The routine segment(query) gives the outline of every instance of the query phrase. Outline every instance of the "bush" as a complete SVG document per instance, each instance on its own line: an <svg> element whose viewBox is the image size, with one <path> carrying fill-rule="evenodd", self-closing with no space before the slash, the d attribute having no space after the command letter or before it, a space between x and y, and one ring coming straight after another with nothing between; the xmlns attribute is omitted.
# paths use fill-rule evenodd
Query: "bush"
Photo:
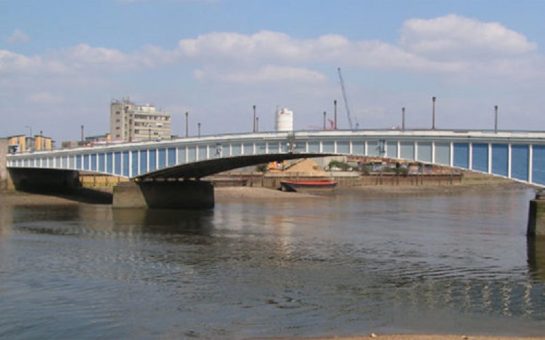
<svg viewBox="0 0 545 340"><path fill-rule="evenodd" d="M334 160L333 160L329 162L328 167L331 171L332 168L337 168L342 170L343 171L347 171L352 170L352 168L349 164L342 162Z"/></svg>
<svg viewBox="0 0 545 340"><path fill-rule="evenodd" d="M256 166L256 171L259 172L266 173L267 171L267 164L261 164Z"/></svg>

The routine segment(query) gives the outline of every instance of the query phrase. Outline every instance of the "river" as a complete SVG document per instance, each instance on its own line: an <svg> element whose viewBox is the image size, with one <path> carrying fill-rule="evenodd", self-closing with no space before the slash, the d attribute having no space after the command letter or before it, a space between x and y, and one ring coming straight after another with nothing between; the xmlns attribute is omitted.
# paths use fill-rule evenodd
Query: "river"
<svg viewBox="0 0 545 340"><path fill-rule="evenodd" d="M114 210L109 205L7 205L0 208L0 338L240 338L278 336L333 336L377 333L439 333L509 335L545 335L545 242L528 240L525 235L529 199L535 194L531 189L505 189L394 195L362 191L341 192L316 199L278 200L229 200L218 202L213 211Z"/></svg>

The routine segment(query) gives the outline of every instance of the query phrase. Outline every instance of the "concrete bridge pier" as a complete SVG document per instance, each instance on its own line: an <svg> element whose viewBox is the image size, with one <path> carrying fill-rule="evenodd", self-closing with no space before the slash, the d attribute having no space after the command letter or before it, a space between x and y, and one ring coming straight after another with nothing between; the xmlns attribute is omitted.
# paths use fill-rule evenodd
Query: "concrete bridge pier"
<svg viewBox="0 0 545 340"><path fill-rule="evenodd" d="M12 182L10 174L6 166L7 162L8 146L8 140L5 138L0 138L0 191L14 190L13 182Z"/></svg>
<svg viewBox="0 0 545 340"><path fill-rule="evenodd" d="M182 181L148 181L136 182L132 181L119 183L113 190L113 208L153 208L176 209L210 209L214 207L214 191L213 186L209 181L187 180Z"/></svg>
<svg viewBox="0 0 545 340"><path fill-rule="evenodd" d="M527 236L530 237L545 237L545 190L541 190L536 193L535 199L530 201Z"/></svg>

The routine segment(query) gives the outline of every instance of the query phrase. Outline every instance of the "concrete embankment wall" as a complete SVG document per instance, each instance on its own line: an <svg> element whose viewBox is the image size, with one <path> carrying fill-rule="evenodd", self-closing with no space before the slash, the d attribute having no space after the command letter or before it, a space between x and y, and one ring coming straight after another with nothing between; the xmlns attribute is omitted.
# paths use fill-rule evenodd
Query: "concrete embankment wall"
<svg viewBox="0 0 545 340"><path fill-rule="evenodd" d="M336 179L338 187L373 186L381 185L388 186L408 186L431 185L452 185L461 183L463 176L460 174L441 174L396 176L392 174L381 174L360 176L358 173L350 172L331 172L326 174L326 177ZM310 180L318 178L304 173L262 174L253 173L251 174L232 174L228 176L214 176L208 179L213 182L215 186L243 186L273 188L279 188L282 180Z"/></svg>

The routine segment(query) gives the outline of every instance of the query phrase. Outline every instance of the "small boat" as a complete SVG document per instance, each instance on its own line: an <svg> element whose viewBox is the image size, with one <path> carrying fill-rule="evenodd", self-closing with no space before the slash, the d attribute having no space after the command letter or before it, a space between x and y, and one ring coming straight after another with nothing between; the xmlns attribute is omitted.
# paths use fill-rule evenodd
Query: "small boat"
<svg viewBox="0 0 545 340"><path fill-rule="evenodd" d="M294 192L304 190L311 190L320 189L331 190L335 188L337 184L337 182L331 179L317 179L313 180L284 180L280 182L282 191L287 191Z"/></svg>

